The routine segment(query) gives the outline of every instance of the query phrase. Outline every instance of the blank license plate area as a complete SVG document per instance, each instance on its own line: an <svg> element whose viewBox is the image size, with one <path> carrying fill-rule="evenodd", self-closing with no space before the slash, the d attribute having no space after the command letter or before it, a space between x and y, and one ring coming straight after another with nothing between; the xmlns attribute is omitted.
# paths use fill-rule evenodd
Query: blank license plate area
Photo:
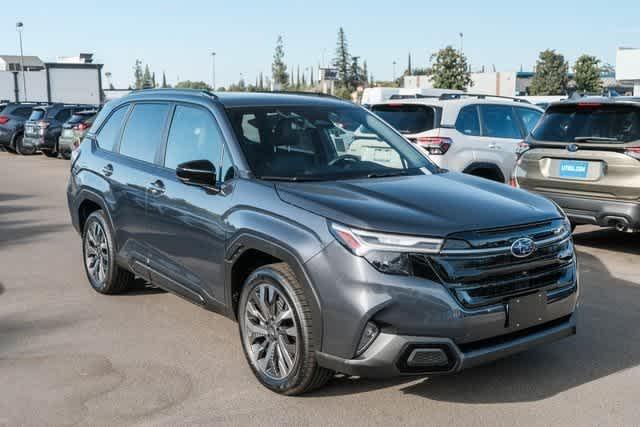
<svg viewBox="0 0 640 427"><path fill-rule="evenodd" d="M589 163L588 161L566 160L561 160L559 167L559 176L563 178L576 179L586 179L588 175Z"/></svg>
<svg viewBox="0 0 640 427"><path fill-rule="evenodd" d="M539 324L544 320L544 316L546 309L547 299L545 291L527 295L508 300L508 310L507 327L511 329L522 329Z"/></svg>

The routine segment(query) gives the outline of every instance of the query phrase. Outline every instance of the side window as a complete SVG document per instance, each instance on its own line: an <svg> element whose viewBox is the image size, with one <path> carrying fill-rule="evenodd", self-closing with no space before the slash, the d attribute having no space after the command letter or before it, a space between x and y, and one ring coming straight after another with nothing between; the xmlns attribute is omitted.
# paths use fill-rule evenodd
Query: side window
<svg viewBox="0 0 640 427"><path fill-rule="evenodd" d="M219 181L225 182L230 180L235 177L235 171L230 154L227 148L224 146L224 152L223 159Z"/></svg>
<svg viewBox="0 0 640 427"><path fill-rule="evenodd" d="M246 114L242 116L242 133L244 137L248 142L257 143L261 143L260 135L256 123L256 118L254 114Z"/></svg>
<svg viewBox="0 0 640 427"><path fill-rule="evenodd" d="M525 127L527 135L531 132L536 125L542 115L540 111L528 108L516 108L516 110Z"/></svg>
<svg viewBox="0 0 640 427"><path fill-rule="evenodd" d="M105 150L112 151L117 144L117 140L119 136L123 121L128 110L128 106L119 109L112 113L100 130L97 136L98 145Z"/></svg>
<svg viewBox="0 0 640 427"><path fill-rule="evenodd" d="M168 104L136 104L125 127L120 146L120 153L133 158L151 163L154 162L156 151L161 142L165 122L169 108Z"/></svg>
<svg viewBox="0 0 640 427"><path fill-rule="evenodd" d="M476 105L469 105L461 109L459 113L455 124L455 128L460 132L466 135L473 136L479 136L481 132L480 131L480 124Z"/></svg>
<svg viewBox="0 0 640 427"><path fill-rule="evenodd" d="M60 122L65 122L70 118L71 114L71 110L69 109L63 109L56 114L55 119Z"/></svg>
<svg viewBox="0 0 640 427"><path fill-rule="evenodd" d="M484 129L484 136L499 138L518 139L523 138L520 127L514 114L513 107L504 105L482 105L480 106L482 114Z"/></svg>
<svg viewBox="0 0 640 427"><path fill-rule="evenodd" d="M16 108L18 109L14 110L13 115L24 118L28 118L30 116L31 112L31 108Z"/></svg>
<svg viewBox="0 0 640 427"><path fill-rule="evenodd" d="M220 160L223 137L214 119L210 113L203 109L183 106L178 105L176 109L172 120L168 138L164 164L168 168L175 169L180 163L196 160L210 160L217 168L220 164Z"/></svg>

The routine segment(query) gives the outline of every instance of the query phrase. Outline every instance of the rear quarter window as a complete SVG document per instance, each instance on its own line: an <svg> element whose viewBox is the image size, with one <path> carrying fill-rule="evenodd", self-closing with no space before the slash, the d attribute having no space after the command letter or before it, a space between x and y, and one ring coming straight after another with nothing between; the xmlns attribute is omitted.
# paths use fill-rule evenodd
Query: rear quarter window
<svg viewBox="0 0 640 427"><path fill-rule="evenodd" d="M537 126L532 133L533 138L542 141L571 142L590 137L594 138L593 142L600 142L596 140L602 138L603 142L622 143L640 140L640 108L630 105L585 104L572 104L551 106L547 110ZM591 141L579 141L587 143Z"/></svg>
<svg viewBox="0 0 640 427"><path fill-rule="evenodd" d="M458 115L455 125L456 130L465 135L474 136L478 136L481 134L479 117L477 107L476 105L469 105L461 109Z"/></svg>

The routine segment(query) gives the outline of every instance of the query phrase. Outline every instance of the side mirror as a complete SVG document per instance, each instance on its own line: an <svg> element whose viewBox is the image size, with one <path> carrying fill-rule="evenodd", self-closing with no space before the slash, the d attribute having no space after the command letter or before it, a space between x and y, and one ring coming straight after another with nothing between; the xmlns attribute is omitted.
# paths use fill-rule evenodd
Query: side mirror
<svg viewBox="0 0 640 427"><path fill-rule="evenodd" d="M195 160L179 164L176 170L176 175L180 181L186 184L206 187L211 189L215 188L216 182L216 170L214 165L208 160Z"/></svg>

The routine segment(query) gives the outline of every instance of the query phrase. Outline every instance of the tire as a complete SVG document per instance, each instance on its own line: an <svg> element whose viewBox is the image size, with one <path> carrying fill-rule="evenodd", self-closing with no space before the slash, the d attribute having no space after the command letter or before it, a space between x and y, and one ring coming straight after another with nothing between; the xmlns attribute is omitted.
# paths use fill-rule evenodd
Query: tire
<svg viewBox="0 0 640 427"><path fill-rule="evenodd" d="M90 214L85 223L82 236L83 246L83 262L87 276L93 289L102 294L116 294L124 292L129 289L134 280L133 274L117 265L115 246L112 232L103 211L99 210Z"/></svg>
<svg viewBox="0 0 640 427"><path fill-rule="evenodd" d="M20 154L21 155L31 155L35 153L35 147L26 148L23 144L24 134L20 134L15 137L15 147L16 153Z"/></svg>
<svg viewBox="0 0 640 427"><path fill-rule="evenodd" d="M41 150L44 155L50 158L56 158L58 157L58 153L57 151Z"/></svg>
<svg viewBox="0 0 640 427"><path fill-rule="evenodd" d="M266 387L275 392L286 395L297 395L305 393L322 386L333 376L334 372L321 367L317 364L313 342L312 327L313 320L307 297L302 287L289 266L284 262L261 267L252 273L246 280L242 290L238 311L238 321L244 354L256 378ZM268 318L262 323L261 319Z"/></svg>

